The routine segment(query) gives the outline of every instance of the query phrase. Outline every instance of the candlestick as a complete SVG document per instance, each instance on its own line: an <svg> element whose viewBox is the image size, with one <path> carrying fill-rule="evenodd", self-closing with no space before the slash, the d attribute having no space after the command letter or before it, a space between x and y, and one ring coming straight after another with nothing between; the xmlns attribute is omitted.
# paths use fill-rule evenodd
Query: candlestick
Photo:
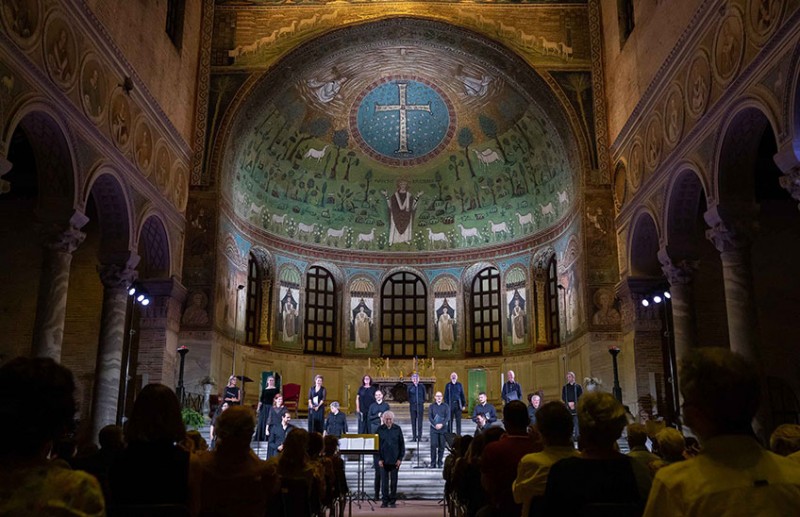
<svg viewBox="0 0 800 517"><path fill-rule="evenodd" d="M389 357L387 357L385 363L385 367L388 373L389 369Z"/></svg>
<svg viewBox="0 0 800 517"><path fill-rule="evenodd" d="M431 361L431 369L434 370L435 370L435 360L432 356Z"/></svg>
<svg viewBox="0 0 800 517"><path fill-rule="evenodd" d="M371 369L371 359L372 358L368 357L368 369Z"/></svg>

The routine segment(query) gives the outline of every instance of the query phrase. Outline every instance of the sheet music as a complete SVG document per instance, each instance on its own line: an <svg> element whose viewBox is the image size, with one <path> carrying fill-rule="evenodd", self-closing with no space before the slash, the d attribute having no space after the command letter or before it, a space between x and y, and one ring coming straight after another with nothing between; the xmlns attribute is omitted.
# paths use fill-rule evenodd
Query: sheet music
<svg viewBox="0 0 800 517"><path fill-rule="evenodd" d="M346 438L342 437L339 441L339 446L340 450L347 450L352 448L350 444L350 438Z"/></svg>
<svg viewBox="0 0 800 517"><path fill-rule="evenodd" d="M363 449L368 450L375 450L375 439L373 438L365 438L364 441L364 445Z"/></svg>
<svg viewBox="0 0 800 517"><path fill-rule="evenodd" d="M364 445L365 439L360 437L356 438L351 439L352 444L351 448L357 450L362 450L365 448Z"/></svg>

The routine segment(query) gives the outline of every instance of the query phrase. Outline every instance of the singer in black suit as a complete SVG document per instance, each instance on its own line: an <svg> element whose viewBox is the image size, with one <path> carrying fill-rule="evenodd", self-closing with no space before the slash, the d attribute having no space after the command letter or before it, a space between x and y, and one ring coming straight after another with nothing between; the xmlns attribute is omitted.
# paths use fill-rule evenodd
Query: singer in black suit
<svg viewBox="0 0 800 517"><path fill-rule="evenodd" d="M461 435L461 418L462 412L466 407L466 399L463 387L461 383L457 381L458 377L455 371L450 374L450 382L446 384L444 394L444 402L450 407L450 413L447 428L447 432L452 433L453 431L452 424L454 419L456 423L456 434Z"/></svg>
<svg viewBox="0 0 800 517"><path fill-rule="evenodd" d="M410 413L412 428L412 441L420 441L422 437L422 425L424 417L424 404L426 397L426 390L424 385L419 383L419 375L415 373L411 377L412 383L408 388L407 393L410 406Z"/></svg>

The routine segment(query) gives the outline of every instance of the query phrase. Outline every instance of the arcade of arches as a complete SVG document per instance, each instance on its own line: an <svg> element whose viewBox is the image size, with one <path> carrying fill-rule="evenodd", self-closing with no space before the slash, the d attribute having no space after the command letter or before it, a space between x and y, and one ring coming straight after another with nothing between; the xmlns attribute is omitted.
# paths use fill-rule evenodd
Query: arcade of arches
<svg viewBox="0 0 800 517"><path fill-rule="evenodd" d="M187 393L201 393L200 380L211 375L221 387L232 372L259 381L266 371L308 388L314 375L323 374L330 398L351 412L361 376L406 377L416 368L442 386L452 371L499 400L502 374L511 368L524 389L555 400L567 370L614 385L610 347L617 347L623 400L631 409L678 419L675 366L691 347L726 346L753 359L762 372L766 397L761 430L799 418L800 329L791 318L800 312L800 276L792 273L800 259L800 84L800 0L637 2L619 18L616 3L596 0L467 2L202 0L171 11L138 3L79 0L21 0L2 4L0 59L0 361L19 355L51 356L75 371L86 432L119 419L143 383L178 384L179 346L188 346L183 380ZM144 307L128 294L131 287L146 291L152 303ZM257 401L257 383L247 385L246 402Z"/></svg>

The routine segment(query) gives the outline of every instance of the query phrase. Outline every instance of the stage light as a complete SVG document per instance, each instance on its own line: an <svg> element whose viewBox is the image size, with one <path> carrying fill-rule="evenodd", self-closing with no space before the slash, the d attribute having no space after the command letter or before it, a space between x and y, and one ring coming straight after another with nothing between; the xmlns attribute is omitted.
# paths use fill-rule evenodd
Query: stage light
<svg viewBox="0 0 800 517"><path fill-rule="evenodd" d="M658 295L654 295L653 297L653 301L656 305L657 304L661 303L662 299L662 297Z"/></svg>
<svg viewBox="0 0 800 517"><path fill-rule="evenodd" d="M664 293L663 294L665 299L671 299L671 295L669 291L664 291Z"/></svg>
<svg viewBox="0 0 800 517"><path fill-rule="evenodd" d="M141 305L145 306L149 305L150 301L148 298L143 298L145 299L140 300Z"/></svg>
<svg viewBox="0 0 800 517"><path fill-rule="evenodd" d="M642 300L641 303L644 307L648 307L650 304L649 300L645 298L645 299Z"/></svg>
<svg viewBox="0 0 800 517"><path fill-rule="evenodd" d="M142 293L141 293L137 296L136 300L139 302L141 302L146 299L145 295Z"/></svg>
<svg viewBox="0 0 800 517"><path fill-rule="evenodd" d="M131 297L132 296L136 293L136 287L132 285L130 286L128 293Z"/></svg>

